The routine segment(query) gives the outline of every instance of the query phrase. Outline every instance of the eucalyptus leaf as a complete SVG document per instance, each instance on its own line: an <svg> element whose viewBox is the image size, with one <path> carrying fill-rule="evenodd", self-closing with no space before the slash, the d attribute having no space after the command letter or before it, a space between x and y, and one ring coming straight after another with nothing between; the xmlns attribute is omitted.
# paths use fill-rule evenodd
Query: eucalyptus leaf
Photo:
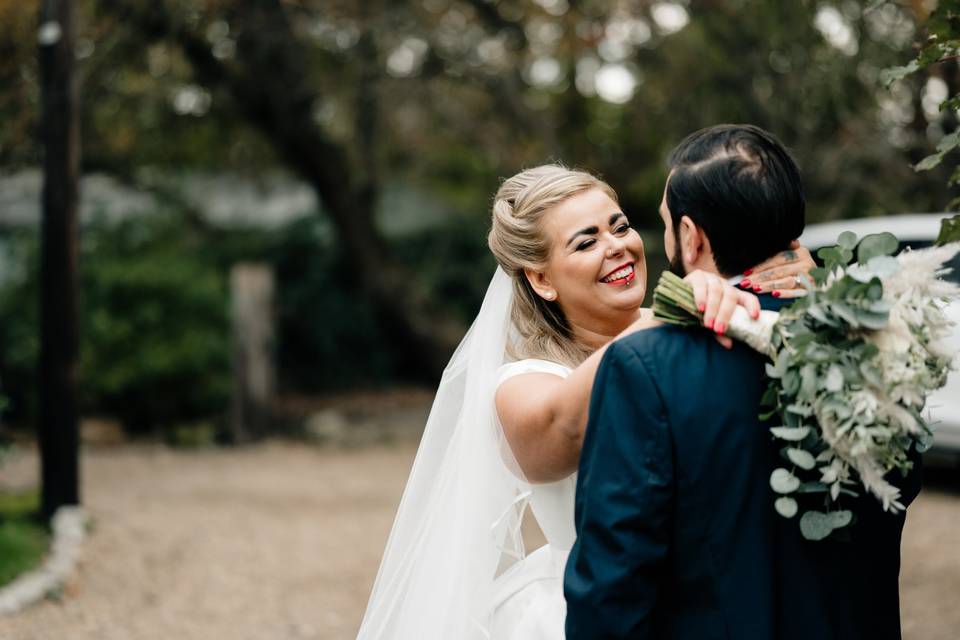
<svg viewBox="0 0 960 640"><path fill-rule="evenodd" d="M864 310L860 310L857 314L857 319L860 325L867 329L876 330L884 329L888 325L889 319L889 312L884 312L880 313Z"/></svg>
<svg viewBox="0 0 960 640"><path fill-rule="evenodd" d="M801 369L800 374L801 378L800 397L811 399L815 396L817 388L817 370L814 364L806 364Z"/></svg>
<svg viewBox="0 0 960 640"><path fill-rule="evenodd" d="M956 215L951 218L945 218L941 223L941 229L936 243L939 247L950 242L960 241L960 215Z"/></svg>
<svg viewBox="0 0 960 640"><path fill-rule="evenodd" d="M960 130L956 130L951 133L943 136L938 143L936 148L938 152L947 153L960 145Z"/></svg>
<svg viewBox="0 0 960 640"><path fill-rule="evenodd" d="M832 396L824 400L820 407L823 412L832 412L838 419L842 420L850 417L853 413L852 409L846 400L838 396Z"/></svg>
<svg viewBox="0 0 960 640"><path fill-rule="evenodd" d="M775 501L775 508L778 513L785 518L791 518L796 515L798 508L798 504L795 499L787 496L779 498Z"/></svg>
<svg viewBox="0 0 960 640"><path fill-rule="evenodd" d="M776 493L787 494L794 492L800 485L800 481L789 470L782 468L778 468L773 471L770 478L770 486Z"/></svg>
<svg viewBox="0 0 960 640"><path fill-rule="evenodd" d="M938 166L942 161L945 155L943 152L938 152L927 156L912 167L917 172L930 170Z"/></svg>
<svg viewBox="0 0 960 640"><path fill-rule="evenodd" d="M857 253L857 259L860 264L867 264L871 258L878 256L887 256L893 254L899 248L899 242L895 236L888 232L866 235L859 243Z"/></svg>
<svg viewBox="0 0 960 640"><path fill-rule="evenodd" d="M915 59L910 61L907 65L883 69L880 73L879 79L885 86L889 87L892 83L916 72L920 69L920 63Z"/></svg>
<svg viewBox="0 0 960 640"><path fill-rule="evenodd" d="M788 448L786 452L789 460L799 467L805 470L812 470L816 465L813 455L803 449L795 448Z"/></svg>
<svg viewBox="0 0 960 640"><path fill-rule="evenodd" d="M774 427L769 430L774 436L780 439L793 442L801 441L809 435L810 431L810 427L801 427L797 428L783 427Z"/></svg>
<svg viewBox="0 0 960 640"><path fill-rule="evenodd" d="M780 378L786 373L789 362L789 354L784 349L778 356L775 364L766 364L766 372L769 377L774 378Z"/></svg>
<svg viewBox="0 0 960 640"><path fill-rule="evenodd" d="M875 276L874 272L867 266L858 264L850 267L847 271L847 275L859 282L864 283L869 283Z"/></svg>
<svg viewBox="0 0 960 640"><path fill-rule="evenodd" d="M803 537L808 540L814 541L818 541L828 537L834 528L828 515L822 512L814 511L808 511L803 514L799 524Z"/></svg>
<svg viewBox="0 0 960 640"><path fill-rule="evenodd" d="M820 306L813 304L807 309L807 313L813 318L823 324L830 326L835 324L824 312Z"/></svg>
<svg viewBox="0 0 960 640"><path fill-rule="evenodd" d="M782 417L786 426L790 428L798 428L802 426L802 422L801 417L796 414L785 411L781 413L781 417Z"/></svg>
<svg viewBox="0 0 960 640"><path fill-rule="evenodd" d="M841 247L852 250L856 247L858 239L856 234L851 231L844 231L839 235L837 243Z"/></svg>
<svg viewBox="0 0 960 640"><path fill-rule="evenodd" d="M831 365L828 370L824 385L827 390L831 392L838 392L843 388L844 378L843 373L839 366L835 365Z"/></svg>
<svg viewBox="0 0 960 640"><path fill-rule="evenodd" d="M792 404L786 407L787 412L795 414L799 416L806 417L810 417L813 413L813 409L810 405Z"/></svg>
<svg viewBox="0 0 960 640"><path fill-rule="evenodd" d="M845 304L840 302L837 302L831 305L831 309L835 315L839 317L852 327L857 327L861 324L858 312Z"/></svg>
<svg viewBox="0 0 960 640"><path fill-rule="evenodd" d="M853 516L852 512L848 510L843 510L839 511L832 511L827 514L828 521L833 529L841 528L850 524Z"/></svg>
<svg viewBox="0 0 960 640"><path fill-rule="evenodd" d="M859 365L860 373L867 382L878 388L883 386L883 382L881 370L869 361L861 361Z"/></svg>
<svg viewBox="0 0 960 640"><path fill-rule="evenodd" d="M834 246L828 246L818 249L817 256L826 263L831 263L834 265L842 263L842 259L841 248Z"/></svg>

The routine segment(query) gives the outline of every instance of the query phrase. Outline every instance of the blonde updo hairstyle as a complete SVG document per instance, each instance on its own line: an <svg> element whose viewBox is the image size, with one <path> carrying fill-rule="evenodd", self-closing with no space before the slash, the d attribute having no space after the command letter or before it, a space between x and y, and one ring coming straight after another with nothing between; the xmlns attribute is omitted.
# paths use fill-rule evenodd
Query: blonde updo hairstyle
<svg viewBox="0 0 960 640"><path fill-rule="evenodd" d="M550 210L572 197L593 189L599 189L617 203L617 195L609 185L589 173L555 164L549 164L525 170L504 181L494 199L492 210L492 225L487 242L500 267L512 278L514 292L511 317L516 333L508 343L508 355L513 359L541 358L576 367L593 351L576 342L566 318L558 302L545 300L536 293L524 273L524 269L543 270L550 256L550 240L543 231L543 220Z"/></svg>

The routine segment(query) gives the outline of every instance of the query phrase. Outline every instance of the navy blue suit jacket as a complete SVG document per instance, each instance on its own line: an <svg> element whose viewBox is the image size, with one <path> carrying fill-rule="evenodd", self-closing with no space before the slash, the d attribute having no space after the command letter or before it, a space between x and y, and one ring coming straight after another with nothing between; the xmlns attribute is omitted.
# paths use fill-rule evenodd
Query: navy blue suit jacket
<svg viewBox="0 0 960 640"><path fill-rule="evenodd" d="M858 519L849 529L850 540L804 541L796 517L787 521L775 513L769 476L780 463L777 445L759 418L761 397L767 385L763 358L740 343L726 351L707 331L665 327L634 333L609 347L595 379L580 466L574 514L578 538L566 566L567 640L607 639L772 640L883 640L900 638L898 581L900 537L905 516L884 513L875 499L861 496L853 506ZM919 472L900 481L907 504L919 490ZM764 308L777 307L775 298L761 297Z"/></svg>

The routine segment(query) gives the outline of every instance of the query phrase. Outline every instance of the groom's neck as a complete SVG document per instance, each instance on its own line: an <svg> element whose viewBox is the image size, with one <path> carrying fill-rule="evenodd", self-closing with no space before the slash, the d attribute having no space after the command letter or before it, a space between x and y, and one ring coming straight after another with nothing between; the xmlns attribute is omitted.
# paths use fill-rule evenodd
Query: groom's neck
<svg viewBox="0 0 960 640"><path fill-rule="evenodd" d="M712 253L700 253L696 261L692 262L685 262L684 267L688 274L697 270L715 274L725 278L729 277L734 274L724 274L718 269L714 260Z"/></svg>

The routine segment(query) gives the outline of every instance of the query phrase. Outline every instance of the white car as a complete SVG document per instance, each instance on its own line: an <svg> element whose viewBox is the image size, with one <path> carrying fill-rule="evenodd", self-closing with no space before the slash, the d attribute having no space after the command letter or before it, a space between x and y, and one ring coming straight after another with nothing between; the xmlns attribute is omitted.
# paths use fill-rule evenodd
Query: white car
<svg viewBox="0 0 960 640"><path fill-rule="evenodd" d="M872 233L891 232L901 241L901 249L908 246L917 249L932 245L938 236L942 220L954 214L911 214L840 221L807 226L799 242L813 253L815 258L819 248L836 244L838 236L844 231L851 231L861 238ZM960 454L960 370L950 373L946 386L929 397L927 405L934 431L933 450L940 453ZM960 350L960 302L953 302L947 309L948 316L957 323L952 338L953 345ZM954 271L945 277L960 284L960 256L951 262Z"/></svg>

